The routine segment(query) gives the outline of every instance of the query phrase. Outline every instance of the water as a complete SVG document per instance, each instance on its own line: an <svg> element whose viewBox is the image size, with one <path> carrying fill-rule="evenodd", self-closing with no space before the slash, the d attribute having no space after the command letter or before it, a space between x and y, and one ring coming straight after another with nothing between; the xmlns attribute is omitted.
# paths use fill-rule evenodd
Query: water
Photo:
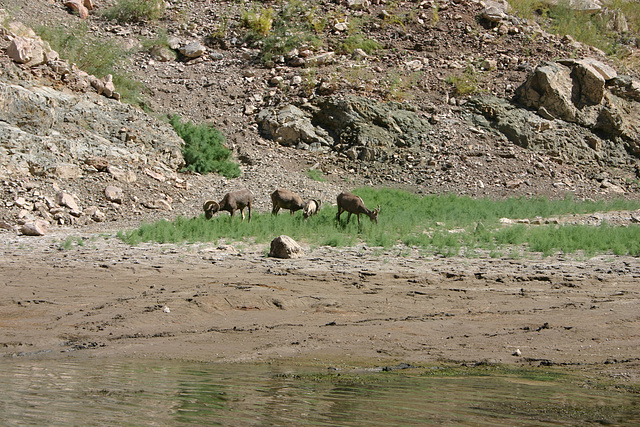
<svg viewBox="0 0 640 427"><path fill-rule="evenodd" d="M0 366L0 426L77 426L97 425L158 426L205 425L241 426L292 426L305 425L324 426L457 425L486 426L601 425L640 425L640 396L631 393L594 391L566 382L540 381L505 375L444 377L424 376L424 368L390 372L332 373L319 369L289 368L277 365L208 364L187 362L134 360L113 362L100 360L64 361L2 360Z"/></svg>

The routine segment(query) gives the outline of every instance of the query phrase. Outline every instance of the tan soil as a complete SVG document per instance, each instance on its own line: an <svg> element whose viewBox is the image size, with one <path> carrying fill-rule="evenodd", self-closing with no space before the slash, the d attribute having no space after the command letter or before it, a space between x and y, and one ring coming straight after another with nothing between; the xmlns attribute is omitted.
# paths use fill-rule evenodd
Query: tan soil
<svg viewBox="0 0 640 427"><path fill-rule="evenodd" d="M633 257L599 256L593 258L558 256L543 258L533 255L522 259L466 258L424 255L408 248L379 249L362 246L340 250L326 247L308 248L304 259L282 260L266 257L267 246L194 244L176 245L143 244L134 248L123 243L112 233L85 234L82 245L60 250L60 243L68 234L57 232L39 239L0 233L2 251L0 267L0 351L3 356L31 358L101 357L172 358L218 362L263 361L285 358L328 360L346 363L388 363L495 362L530 366L565 365L636 384L640 378L640 326L639 297L640 263Z"/></svg>

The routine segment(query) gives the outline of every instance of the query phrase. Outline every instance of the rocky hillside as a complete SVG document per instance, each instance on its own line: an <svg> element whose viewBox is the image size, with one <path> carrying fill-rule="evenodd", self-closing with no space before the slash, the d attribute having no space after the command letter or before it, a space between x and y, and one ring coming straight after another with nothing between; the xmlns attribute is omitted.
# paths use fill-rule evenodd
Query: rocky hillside
<svg viewBox="0 0 640 427"><path fill-rule="evenodd" d="M633 71L621 70L599 50L544 31L534 22L515 17L503 3L465 1L384 3L352 0L345 2L298 2L248 5L235 2L167 2L162 20L125 23L107 19L104 13L115 1L95 2L87 12L73 12L80 3L35 1L5 8L0 37L0 219L7 230L42 219L53 226L109 224L120 227L156 219L198 215L206 198L219 199L227 190L248 187L255 193L258 210L270 209L269 193L282 186L331 204L340 190L365 185L402 187L421 193L452 193L494 197L535 196L563 197L568 193L581 198L639 197L638 158L640 151L640 83ZM114 41L132 54L120 69L144 84L143 99L150 113L125 103L109 76L92 76L65 60L32 31L40 24L52 28L61 25L71 31L86 24L87 38ZM172 113L197 123L210 123L222 131L244 173L231 181L217 175L183 174L182 141L162 119ZM283 51L266 47L273 40L251 37L248 10L258 13L272 7L274 26L286 16L290 23L323 19L312 40L301 37ZM289 30L277 42L291 42ZM630 55L637 55L637 45L629 44Z"/></svg>

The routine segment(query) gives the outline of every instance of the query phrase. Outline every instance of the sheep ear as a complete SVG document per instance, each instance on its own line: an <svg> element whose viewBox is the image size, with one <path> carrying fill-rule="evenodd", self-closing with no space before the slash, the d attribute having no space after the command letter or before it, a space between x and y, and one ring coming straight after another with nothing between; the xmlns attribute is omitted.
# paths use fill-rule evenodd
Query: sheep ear
<svg viewBox="0 0 640 427"><path fill-rule="evenodd" d="M377 207L378 214L380 212L381 208L381 207L379 204Z"/></svg>

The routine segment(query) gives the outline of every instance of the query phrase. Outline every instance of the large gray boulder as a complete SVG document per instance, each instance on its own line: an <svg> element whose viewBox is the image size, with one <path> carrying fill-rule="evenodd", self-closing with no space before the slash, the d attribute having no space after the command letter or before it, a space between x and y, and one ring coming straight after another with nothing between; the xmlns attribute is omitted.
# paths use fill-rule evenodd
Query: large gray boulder
<svg viewBox="0 0 640 427"><path fill-rule="evenodd" d="M565 121L545 118L533 111L519 107L505 99L495 97L484 96L472 98L466 105L471 114L469 118L473 125L494 129L506 137L512 143L536 152L541 152L556 158L562 162L586 165L599 164L603 166L612 166L625 163L629 156L626 145L615 140L603 138L589 129L578 124Z"/></svg>
<svg viewBox="0 0 640 427"><path fill-rule="evenodd" d="M630 77L618 76L613 68L592 58L577 60L569 59L554 63L548 62L540 64L523 84L516 90L515 101L537 112L540 117L550 120L560 120L579 125L607 139L616 140L634 154L640 155L640 83Z"/></svg>
<svg viewBox="0 0 640 427"><path fill-rule="evenodd" d="M380 102L366 98L350 96L344 97L333 96L316 98L313 102L299 107L288 105L278 108L266 108L257 115L257 121L263 134L285 146L294 146L307 149L331 149L344 153L352 159L369 160L383 160L400 148L415 147L423 143L430 128L429 123L418 115L413 107L396 102Z"/></svg>

